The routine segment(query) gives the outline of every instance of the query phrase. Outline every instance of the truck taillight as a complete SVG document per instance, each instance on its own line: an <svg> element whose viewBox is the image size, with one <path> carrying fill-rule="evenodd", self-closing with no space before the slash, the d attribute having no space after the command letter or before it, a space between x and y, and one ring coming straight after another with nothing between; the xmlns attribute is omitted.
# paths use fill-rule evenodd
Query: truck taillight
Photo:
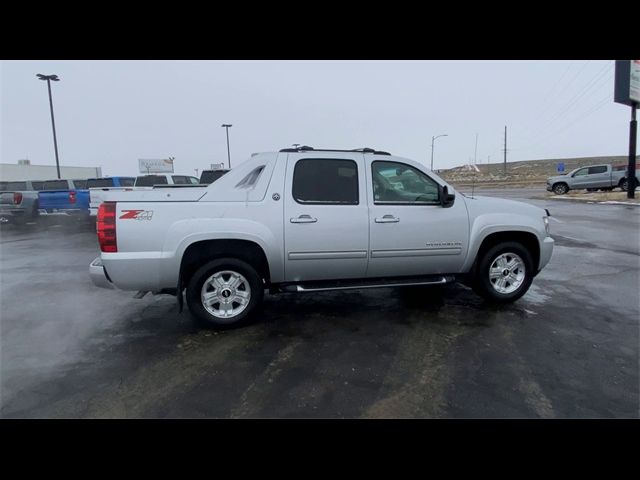
<svg viewBox="0 0 640 480"><path fill-rule="evenodd" d="M105 202L99 205L96 223L96 228L100 247L102 252L117 252L116 225L116 202Z"/></svg>
<svg viewBox="0 0 640 480"><path fill-rule="evenodd" d="M14 192L13 197L13 202L16 206L17 205L21 203L23 198L23 194L20 192Z"/></svg>
<svg viewBox="0 0 640 480"><path fill-rule="evenodd" d="M69 200L71 204L75 204L76 202L76 192L74 191L70 191L69 194Z"/></svg>

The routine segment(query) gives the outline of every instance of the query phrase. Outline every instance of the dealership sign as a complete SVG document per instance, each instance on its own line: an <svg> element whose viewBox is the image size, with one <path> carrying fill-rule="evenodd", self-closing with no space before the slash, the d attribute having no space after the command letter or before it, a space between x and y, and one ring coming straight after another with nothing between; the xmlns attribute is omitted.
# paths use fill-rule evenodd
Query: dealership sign
<svg viewBox="0 0 640 480"><path fill-rule="evenodd" d="M174 169L173 158L167 159L139 159L139 173L173 173Z"/></svg>
<svg viewBox="0 0 640 480"><path fill-rule="evenodd" d="M640 104L640 60L617 60L615 67L615 82L614 101L625 105Z"/></svg>

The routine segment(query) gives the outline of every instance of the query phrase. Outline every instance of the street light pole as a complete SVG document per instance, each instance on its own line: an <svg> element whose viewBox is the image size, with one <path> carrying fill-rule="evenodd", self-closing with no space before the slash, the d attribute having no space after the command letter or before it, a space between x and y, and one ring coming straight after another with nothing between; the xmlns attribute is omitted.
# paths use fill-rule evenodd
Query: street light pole
<svg viewBox="0 0 640 480"><path fill-rule="evenodd" d="M57 175L59 180L61 178L58 153L56 133L54 116L52 98L51 88L50 83L52 81L59 81L58 75L47 75L37 74L37 77L41 80L47 80L50 107L52 126L53 130L54 146L56 161Z"/></svg>
<svg viewBox="0 0 640 480"><path fill-rule="evenodd" d="M431 171L433 171L433 166L434 148L434 143L435 139L440 138L438 137L449 136L446 134L441 134L443 135L434 136L432 137L431 154Z"/></svg>
<svg viewBox="0 0 640 480"><path fill-rule="evenodd" d="M228 129L233 126L231 125L233 124L222 124L221 126L225 128L226 128L227 147L228 151L228 157L229 169L231 169L230 156L229 137Z"/></svg>

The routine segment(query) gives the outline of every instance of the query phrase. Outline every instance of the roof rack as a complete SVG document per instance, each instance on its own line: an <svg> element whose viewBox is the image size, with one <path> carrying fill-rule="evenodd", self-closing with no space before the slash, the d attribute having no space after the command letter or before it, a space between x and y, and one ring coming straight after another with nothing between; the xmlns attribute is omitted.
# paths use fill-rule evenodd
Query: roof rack
<svg viewBox="0 0 640 480"><path fill-rule="evenodd" d="M295 148L289 148L281 149L280 152L290 152L294 153L307 151L326 152L355 152L368 153L380 155L391 155L390 153L383 151L376 150L368 147L348 150L340 149L316 149L312 147L308 146L300 146Z"/></svg>

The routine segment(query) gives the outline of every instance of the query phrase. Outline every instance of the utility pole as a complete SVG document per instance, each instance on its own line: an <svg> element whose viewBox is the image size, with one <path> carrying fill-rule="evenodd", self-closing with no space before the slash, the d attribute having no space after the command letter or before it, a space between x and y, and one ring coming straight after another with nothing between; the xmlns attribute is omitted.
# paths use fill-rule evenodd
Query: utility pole
<svg viewBox="0 0 640 480"><path fill-rule="evenodd" d="M477 163L477 151L478 137L478 133L476 133L475 149L474 156L474 165L478 164Z"/></svg>
<svg viewBox="0 0 640 480"><path fill-rule="evenodd" d="M433 171L433 164L434 146L434 140L440 137L448 136L448 134L441 134L443 135L433 136L432 136L431 155L431 171Z"/></svg>
<svg viewBox="0 0 640 480"><path fill-rule="evenodd" d="M229 137L228 129L233 126L230 124L222 124L221 126L225 128L226 128L227 147L228 151L228 157L229 169L231 169L230 156Z"/></svg>
<svg viewBox="0 0 640 480"><path fill-rule="evenodd" d="M507 126L505 126L504 141L504 162L503 171L506 176L507 155Z"/></svg>
<svg viewBox="0 0 640 480"><path fill-rule="evenodd" d="M631 199L635 198L635 190L638 180L636 177L636 153L637 131L636 108L637 110L638 104L633 102L631 106L632 116L631 114L630 131L628 169L627 194L627 198Z"/></svg>
<svg viewBox="0 0 640 480"><path fill-rule="evenodd" d="M37 74L37 77L41 80L47 80L49 99L52 124L54 141L54 148L55 152L57 173L58 179L61 179L58 151L56 134L53 107L52 100L52 96L50 82L53 81L59 81L58 76L54 74L50 75Z"/></svg>

